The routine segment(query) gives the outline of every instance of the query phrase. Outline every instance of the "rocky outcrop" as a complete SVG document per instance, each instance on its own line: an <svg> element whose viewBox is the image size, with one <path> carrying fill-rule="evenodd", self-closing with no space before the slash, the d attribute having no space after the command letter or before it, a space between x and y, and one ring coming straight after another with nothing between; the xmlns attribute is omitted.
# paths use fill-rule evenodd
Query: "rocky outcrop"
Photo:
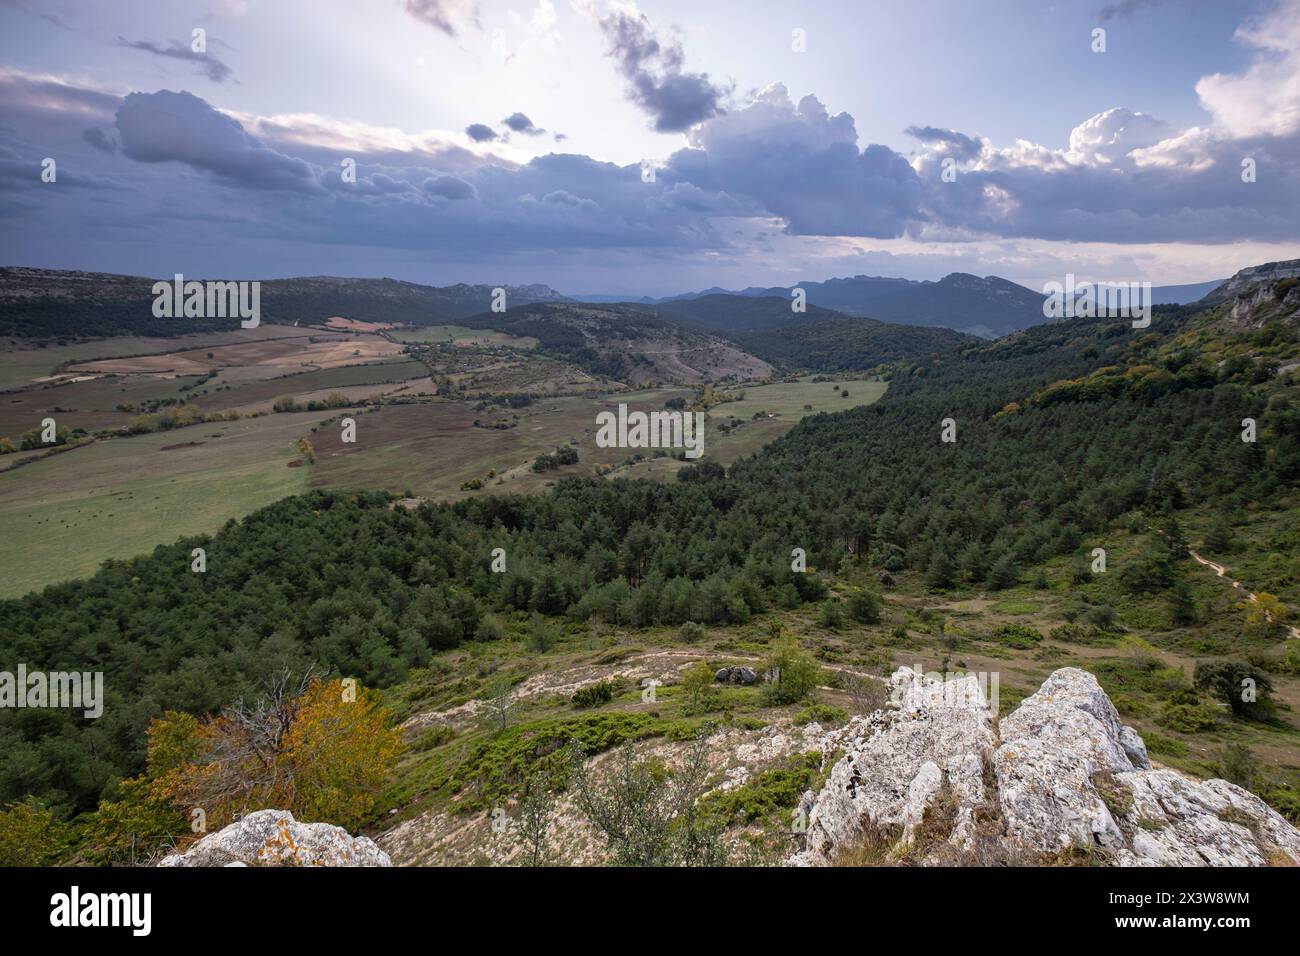
<svg viewBox="0 0 1300 956"><path fill-rule="evenodd" d="M1023 846L1049 854L1077 848L1099 853L1109 862L1121 865L1256 865L1287 860L1300 865L1300 832L1253 794L1224 780L1193 781L1170 769L1152 769L1139 735L1120 724L1116 709L1092 675L1075 667L1055 671L1037 692L1001 722L1001 743L994 758L999 801L1007 834Z"/></svg>
<svg viewBox="0 0 1300 956"><path fill-rule="evenodd" d="M974 675L944 683L933 681L905 667L890 678L892 708L856 718L824 739L823 750L828 753L842 752L820 793L805 793L798 814L806 821L805 848L789 861L799 865L821 865L830 862L836 853L859 842L872 830L898 831L900 846L910 844L927 811L945 788L957 807L947 837L955 846L969 845L975 810L987 800L982 773L995 745L992 723L981 687Z"/></svg>
<svg viewBox="0 0 1300 956"><path fill-rule="evenodd" d="M1194 781L1170 769L1153 769L1139 734L1121 723L1113 704L1092 675L1075 667L1058 670L997 727L997 736L974 674L945 682L923 677L905 668L891 677L891 708L861 717L823 738L824 753L841 752L820 792L805 793L800 808L807 820L805 847L787 861L797 865L820 865L884 832L895 856L909 851L929 813L932 823L925 835L931 843L969 855L980 837L1013 862L1043 862L1069 852L1111 865L1258 865L1300 862L1300 832L1250 792L1223 780ZM938 858L922 849L921 863Z"/></svg>
<svg viewBox="0 0 1300 956"><path fill-rule="evenodd" d="M721 667L715 674L716 682L748 685L758 683L759 676L755 670L747 666Z"/></svg>
<svg viewBox="0 0 1300 956"><path fill-rule="evenodd" d="M322 823L300 823L287 811L268 809L247 814L240 820L197 841L186 852L165 857L158 865L173 867L225 866L392 866L389 857L368 837L352 837L344 828Z"/></svg>
<svg viewBox="0 0 1300 956"><path fill-rule="evenodd" d="M1207 295L1201 302L1208 306L1231 302L1229 317L1235 323L1257 325L1281 311L1292 315L1300 304L1300 286L1294 286L1279 293L1278 283L1284 280L1300 278L1300 259L1267 263L1241 270Z"/></svg>

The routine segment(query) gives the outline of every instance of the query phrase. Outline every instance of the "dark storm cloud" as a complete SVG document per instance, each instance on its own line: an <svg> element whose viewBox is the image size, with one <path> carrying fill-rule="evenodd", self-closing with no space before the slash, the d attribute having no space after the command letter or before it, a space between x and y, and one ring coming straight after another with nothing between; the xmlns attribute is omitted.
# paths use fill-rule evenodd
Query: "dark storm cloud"
<svg viewBox="0 0 1300 956"><path fill-rule="evenodd" d="M123 153L133 160L149 163L176 161L210 173L231 184L256 189L314 192L320 189L311 166L303 160L287 156L265 146L248 134L238 122L212 108L206 101L189 93L163 90L153 94L131 93L125 99L115 115Z"/></svg>
<svg viewBox="0 0 1300 956"><path fill-rule="evenodd" d="M476 123L466 127L465 132L470 138L476 142L492 141L498 138L498 134L490 127L485 124L480 123Z"/></svg>
<svg viewBox="0 0 1300 956"><path fill-rule="evenodd" d="M712 82L707 74L683 72L684 56L680 42L659 39L645 16L615 11L597 20L608 44L608 55L614 59L626 81L628 97L652 117L655 130L662 132L681 132L721 112L720 101L727 91Z"/></svg>

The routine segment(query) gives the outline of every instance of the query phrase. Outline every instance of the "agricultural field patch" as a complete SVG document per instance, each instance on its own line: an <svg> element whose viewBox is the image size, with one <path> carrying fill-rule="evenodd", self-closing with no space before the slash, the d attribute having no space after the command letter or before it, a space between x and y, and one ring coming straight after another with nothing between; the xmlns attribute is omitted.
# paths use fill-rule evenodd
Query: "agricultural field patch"
<svg viewBox="0 0 1300 956"><path fill-rule="evenodd" d="M374 334L318 333L310 335L210 347L202 347L167 353L76 363L68 367L68 371L84 373L146 374L168 376L203 374L219 369L241 368L255 370L254 378L269 378L309 369L336 367L400 355L403 347Z"/></svg>
<svg viewBox="0 0 1300 956"><path fill-rule="evenodd" d="M307 488L309 468L287 466L300 457L294 444L320 416L300 413L259 417L102 441L37 460L0 474L0 540L23 543L0 550L0 596L10 597L53 582L91 574L106 558L126 558L188 534L215 532L224 522Z"/></svg>

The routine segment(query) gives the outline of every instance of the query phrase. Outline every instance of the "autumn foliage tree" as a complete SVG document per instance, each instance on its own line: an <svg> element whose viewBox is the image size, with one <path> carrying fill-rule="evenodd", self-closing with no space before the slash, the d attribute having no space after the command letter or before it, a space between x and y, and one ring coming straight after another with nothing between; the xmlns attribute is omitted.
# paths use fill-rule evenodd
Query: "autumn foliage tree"
<svg viewBox="0 0 1300 956"><path fill-rule="evenodd" d="M266 693L251 704L239 700L215 717L195 722L189 715L169 715L150 726L151 770L155 768L155 746L158 754L153 792L189 813L193 807L204 811L208 830L226 824L245 812L270 807L287 809L306 820L324 820L352 829L362 824L373 809L377 792L403 747L400 732L393 725L392 714L380 705L378 694L349 682L306 677L294 683L286 672L274 680Z"/></svg>

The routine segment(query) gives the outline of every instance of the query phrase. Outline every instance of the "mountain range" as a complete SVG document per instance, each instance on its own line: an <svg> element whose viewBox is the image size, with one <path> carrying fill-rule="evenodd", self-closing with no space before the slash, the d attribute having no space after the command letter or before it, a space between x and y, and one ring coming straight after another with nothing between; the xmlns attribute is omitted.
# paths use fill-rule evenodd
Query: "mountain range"
<svg viewBox="0 0 1300 956"><path fill-rule="evenodd" d="M903 324L943 327L991 339L1044 322L1043 294L997 276L980 277L966 273L952 273L936 281L860 275L817 282L801 282L793 286L751 287L735 291L713 287L702 291L657 299L648 297L634 298L602 295L574 297L589 302L625 302L681 309L683 303L702 300L716 306L729 296L780 299L789 304L794 289L803 289L808 305L856 316ZM1198 300L1221 284L1221 280L1195 284L1152 287L1153 304L1183 304ZM800 319L785 324L803 324Z"/></svg>

